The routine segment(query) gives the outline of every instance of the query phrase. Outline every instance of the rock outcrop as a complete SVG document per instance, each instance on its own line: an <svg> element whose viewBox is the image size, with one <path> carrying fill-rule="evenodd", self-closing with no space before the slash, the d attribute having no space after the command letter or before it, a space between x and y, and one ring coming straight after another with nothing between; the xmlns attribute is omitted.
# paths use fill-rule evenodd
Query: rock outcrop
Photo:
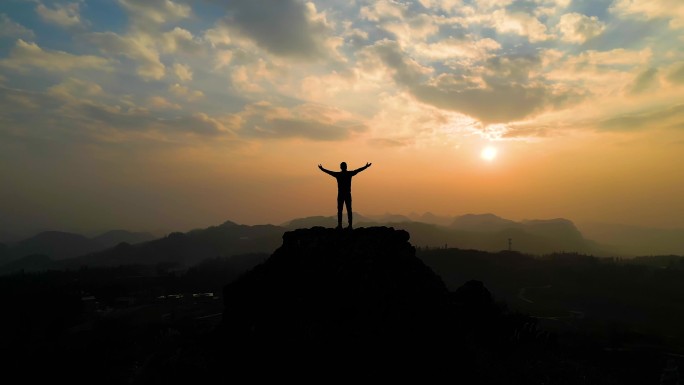
<svg viewBox="0 0 684 385"><path fill-rule="evenodd" d="M406 231L385 227L360 228L353 230L339 230L316 227L286 232L283 236L283 244L268 260L224 288L225 309L223 323L223 337L232 345L264 350L298 348L340 352L372 350L417 352L444 343L449 319L449 294L442 280L416 256Z"/></svg>

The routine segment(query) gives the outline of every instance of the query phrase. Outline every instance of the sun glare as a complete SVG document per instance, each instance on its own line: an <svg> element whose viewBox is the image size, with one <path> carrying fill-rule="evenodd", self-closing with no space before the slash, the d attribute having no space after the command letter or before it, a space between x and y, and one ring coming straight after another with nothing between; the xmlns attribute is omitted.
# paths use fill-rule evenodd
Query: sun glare
<svg viewBox="0 0 684 385"><path fill-rule="evenodd" d="M494 147L489 146L485 148L484 148L481 153L481 158L487 161L493 161L497 156L497 149Z"/></svg>

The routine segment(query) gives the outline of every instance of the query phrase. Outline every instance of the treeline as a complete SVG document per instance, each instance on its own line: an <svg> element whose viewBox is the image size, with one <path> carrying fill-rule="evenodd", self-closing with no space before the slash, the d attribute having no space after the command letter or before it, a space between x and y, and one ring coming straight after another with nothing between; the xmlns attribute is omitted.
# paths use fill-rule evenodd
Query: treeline
<svg viewBox="0 0 684 385"><path fill-rule="evenodd" d="M681 257L668 256L660 257L646 257L628 260L599 258L575 253L557 253L544 256L531 256L513 252L490 253L473 250L447 249L420 250L417 255L440 275L449 288L456 288L471 278L484 281L495 296L506 301L512 306L540 318L561 320L555 326L566 329L594 330L603 333L619 330L627 330L684 342L684 306L684 265Z"/></svg>

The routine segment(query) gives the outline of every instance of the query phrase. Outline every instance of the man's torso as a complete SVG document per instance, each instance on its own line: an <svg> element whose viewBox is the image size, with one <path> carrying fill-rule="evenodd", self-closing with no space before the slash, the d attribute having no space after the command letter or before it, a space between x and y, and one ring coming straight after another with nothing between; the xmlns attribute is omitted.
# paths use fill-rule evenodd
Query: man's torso
<svg viewBox="0 0 684 385"><path fill-rule="evenodd" d="M338 187L338 193L347 194L351 193L351 185L352 177L357 173L346 171L335 172L335 177L337 181Z"/></svg>

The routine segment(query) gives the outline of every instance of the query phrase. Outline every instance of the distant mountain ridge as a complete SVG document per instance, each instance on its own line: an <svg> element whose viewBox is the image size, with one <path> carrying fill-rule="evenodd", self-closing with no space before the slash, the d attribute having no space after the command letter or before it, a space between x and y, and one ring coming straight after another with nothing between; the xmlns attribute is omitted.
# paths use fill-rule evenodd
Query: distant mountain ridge
<svg viewBox="0 0 684 385"><path fill-rule="evenodd" d="M511 228L519 228L523 225L517 222L499 217L493 214L486 213L488 214L467 214L455 217L451 223L450 227L463 230L476 231L498 231Z"/></svg>
<svg viewBox="0 0 684 385"><path fill-rule="evenodd" d="M133 244L149 241L155 239L155 238L152 234L144 232L132 232L118 229L120 230L110 230L91 239L106 248L112 247L122 242Z"/></svg>
<svg viewBox="0 0 684 385"><path fill-rule="evenodd" d="M78 234L59 231L45 231L23 240L0 246L0 265L31 255L44 255L53 260L62 260L79 256L114 246L122 242L137 243L148 241L155 238L149 233L139 233L122 230L112 230L91 238Z"/></svg>
<svg viewBox="0 0 684 385"><path fill-rule="evenodd" d="M16 243L8 245L8 251L11 257L19 257L36 254L41 254L49 256L53 259L58 260L84 254L96 250L101 247L97 242L84 236L79 234L57 231L44 231L34 236Z"/></svg>
<svg viewBox="0 0 684 385"><path fill-rule="evenodd" d="M270 253L280 244L285 228L272 225L259 225L251 226L238 224L227 220L221 225L192 230L186 233L176 232L170 234L165 237L134 245L122 243L112 248L82 256L68 261L71 266L83 265L94 266L112 266L128 264L144 264L148 265L167 264L182 268L189 267L209 258L224 257L253 253Z"/></svg>
<svg viewBox="0 0 684 385"><path fill-rule="evenodd" d="M450 218L437 216L430 213L419 215L414 213L408 216L389 214L373 216L362 216L355 213L355 227L388 225L411 232L414 245L421 247L452 247L490 251L500 251L508 248L510 238L512 249L526 253L541 254L564 251L586 253L598 255L607 255L607 251L594 241L585 238L572 221L562 218L526 220L518 222L500 217L490 213L482 214L467 214ZM307 228L316 226L331 227L336 226L336 218L332 216L316 216L294 219L282 225L288 229ZM418 221L410 218L421 219L434 219L437 223Z"/></svg>
<svg viewBox="0 0 684 385"><path fill-rule="evenodd" d="M263 225L249 226L227 221L220 225L192 230L186 233L176 232L160 238L134 244L120 242L113 247L101 248L91 251L85 248L86 252L74 257L58 259L46 253L33 252L6 262L0 265L0 274L6 274L18 271L38 271L50 268L79 268L84 266L97 267L128 265L163 265L169 268L187 268L210 258L235 256L247 254L255 254L254 259L259 260L259 253L270 253L280 244L285 228L272 225ZM93 240L73 234L64 233L62 239L77 240L81 242L79 247L93 246ZM104 233L104 238L112 242L116 239L115 235L125 236L129 239L139 239L139 236L117 232ZM40 233L39 238L46 237ZM242 265L250 265L243 261Z"/></svg>
<svg viewBox="0 0 684 385"><path fill-rule="evenodd" d="M589 237L605 245L616 254L624 256L663 255L673 254L674 255L684 255L684 228L667 229L650 227L619 224L589 222L580 224L581 231Z"/></svg>
<svg viewBox="0 0 684 385"><path fill-rule="evenodd" d="M6 244L0 243L0 272L24 270L55 268L77 268L81 266L114 266L128 264L142 264L146 265L165 264L182 268L194 265L207 258L224 257L254 253L270 253L278 247L284 232L301 228L324 227L330 228L336 226L337 220L336 216L313 216L293 219L281 225L261 225L249 226L227 221L217 226L192 230L186 233L176 232L155 240L150 234L115 230L90 238L77 234L55 231L43 232L23 241ZM411 235L412 243L418 247L472 249L495 252L508 249L510 244L512 250L533 254L547 254L555 252L575 252L600 256L627 255L614 253L619 249L612 244L598 243L586 237L572 221L563 218L514 221L490 213L480 214L468 214L452 217L438 216L431 213L402 215L388 213L381 215L363 215L354 213L355 227L389 226L408 231ZM682 242L678 232L667 233L665 239L657 232L647 232L640 238L637 230L627 228L627 232L637 239L649 236L657 241L663 239Z"/></svg>
<svg viewBox="0 0 684 385"><path fill-rule="evenodd" d="M20 239L21 238L17 235L13 233L5 231L0 230L0 243L8 243L16 241Z"/></svg>

